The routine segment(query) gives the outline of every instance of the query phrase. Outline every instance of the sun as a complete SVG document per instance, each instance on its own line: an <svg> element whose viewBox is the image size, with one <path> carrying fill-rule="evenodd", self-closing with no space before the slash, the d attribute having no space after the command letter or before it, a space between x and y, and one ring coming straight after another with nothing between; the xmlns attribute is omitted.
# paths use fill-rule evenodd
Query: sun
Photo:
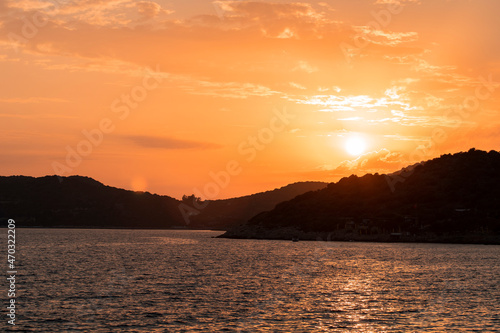
<svg viewBox="0 0 500 333"><path fill-rule="evenodd" d="M365 152L366 147L366 143L365 141L362 137L358 136L351 136L346 140L344 148L349 154L354 156L358 156Z"/></svg>

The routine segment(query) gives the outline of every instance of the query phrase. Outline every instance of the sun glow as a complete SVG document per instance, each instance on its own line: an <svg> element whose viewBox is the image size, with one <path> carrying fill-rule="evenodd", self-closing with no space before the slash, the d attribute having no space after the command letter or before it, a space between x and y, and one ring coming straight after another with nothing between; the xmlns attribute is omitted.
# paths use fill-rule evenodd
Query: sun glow
<svg viewBox="0 0 500 333"><path fill-rule="evenodd" d="M147 181L142 177L138 176L131 179L131 187L133 191L145 191L147 188Z"/></svg>
<svg viewBox="0 0 500 333"><path fill-rule="evenodd" d="M358 156L365 152L366 148L366 142L363 137L357 136L351 136L346 140L344 148L349 154L354 156Z"/></svg>

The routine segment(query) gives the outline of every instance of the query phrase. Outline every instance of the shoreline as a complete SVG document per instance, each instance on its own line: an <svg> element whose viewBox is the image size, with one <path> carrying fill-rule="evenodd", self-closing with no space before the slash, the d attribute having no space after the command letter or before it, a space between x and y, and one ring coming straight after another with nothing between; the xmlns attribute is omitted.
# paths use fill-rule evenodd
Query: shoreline
<svg viewBox="0 0 500 333"><path fill-rule="evenodd" d="M396 239L389 234L365 235L346 234L340 235L336 232L307 232L293 228L285 228L273 229L263 228L258 226L250 229L248 226L235 228L230 230L210 229L167 228L148 228L140 227L136 228L124 227L104 227L60 226L47 227L43 226L25 226L15 228L24 229L71 229L94 230L160 230L183 231L202 231L225 232L222 234L211 238L234 239L265 240L272 240L291 241L295 238L301 241L341 242L380 243L408 243L437 244L478 245L500 245L500 236L477 234L463 234L445 235L439 236L434 234L422 235L402 236ZM0 229L7 229L7 226L0 226Z"/></svg>
<svg viewBox="0 0 500 333"><path fill-rule="evenodd" d="M500 235L484 234L452 234L438 235L431 233L416 235L394 235L389 234L361 235L341 233L337 231L311 232L307 232L294 228L288 228L270 229L257 226L250 228L247 226L241 226L228 231L216 238L239 239L247 239L278 240L291 241L295 239L302 241L346 242L363 242L392 243L412 243L453 244L466 245L464 244L487 245L500 245Z"/></svg>
<svg viewBox="0 0 500 333"><path fill-rule="evenodd" d="M205 229L175 228L161 228L133 227L111 227L107 226L103 227L97 227L91 226L93 227L83 226L49 226L51 227L43 226L16 226L16 229L74 229L97 230L168 230L191 231L209 231L226 232L226 230L218 229ZM7 226L0 226L0 229L7 229Z"/></svg>

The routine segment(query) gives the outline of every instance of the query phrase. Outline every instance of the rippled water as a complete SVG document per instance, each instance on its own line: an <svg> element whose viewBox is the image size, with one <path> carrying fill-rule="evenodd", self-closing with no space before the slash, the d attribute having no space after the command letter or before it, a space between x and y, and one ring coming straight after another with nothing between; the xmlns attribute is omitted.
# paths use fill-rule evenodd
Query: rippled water
<svg viewBox="0 0 500 333"><path fill-rule="evenodd" d="M17 229L18 295L18 314L16 330L32 332L217 332L221 331L262 332L311 332L332 331L375 332L500 331L500 246L462 245L299 242L213 239L220 232L196 231ZM6 243L6 230L2 229L2 244ZM2 327L6 327L6 316L3 315Z"/></svg>

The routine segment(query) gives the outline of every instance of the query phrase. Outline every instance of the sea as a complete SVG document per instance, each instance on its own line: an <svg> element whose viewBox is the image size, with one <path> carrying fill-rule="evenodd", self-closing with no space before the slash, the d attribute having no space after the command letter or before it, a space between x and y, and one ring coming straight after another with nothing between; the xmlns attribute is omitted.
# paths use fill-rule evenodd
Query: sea
<svg viewBox="0 0 500 333"><path fill-rule="evenodd" d="M371 243L312 241L239 240L214 238L223 232L216 231L159 230L23 229L16 229L16 326L8 324L8 299L3 296L1 331L44 332L363 332L500 332L500 246L439 244ZM7 253L7 229L0 229L2 251ZM1 294L6 296L9 285L4 277ZM4 276L8 276L5 263Z"/></svg>

